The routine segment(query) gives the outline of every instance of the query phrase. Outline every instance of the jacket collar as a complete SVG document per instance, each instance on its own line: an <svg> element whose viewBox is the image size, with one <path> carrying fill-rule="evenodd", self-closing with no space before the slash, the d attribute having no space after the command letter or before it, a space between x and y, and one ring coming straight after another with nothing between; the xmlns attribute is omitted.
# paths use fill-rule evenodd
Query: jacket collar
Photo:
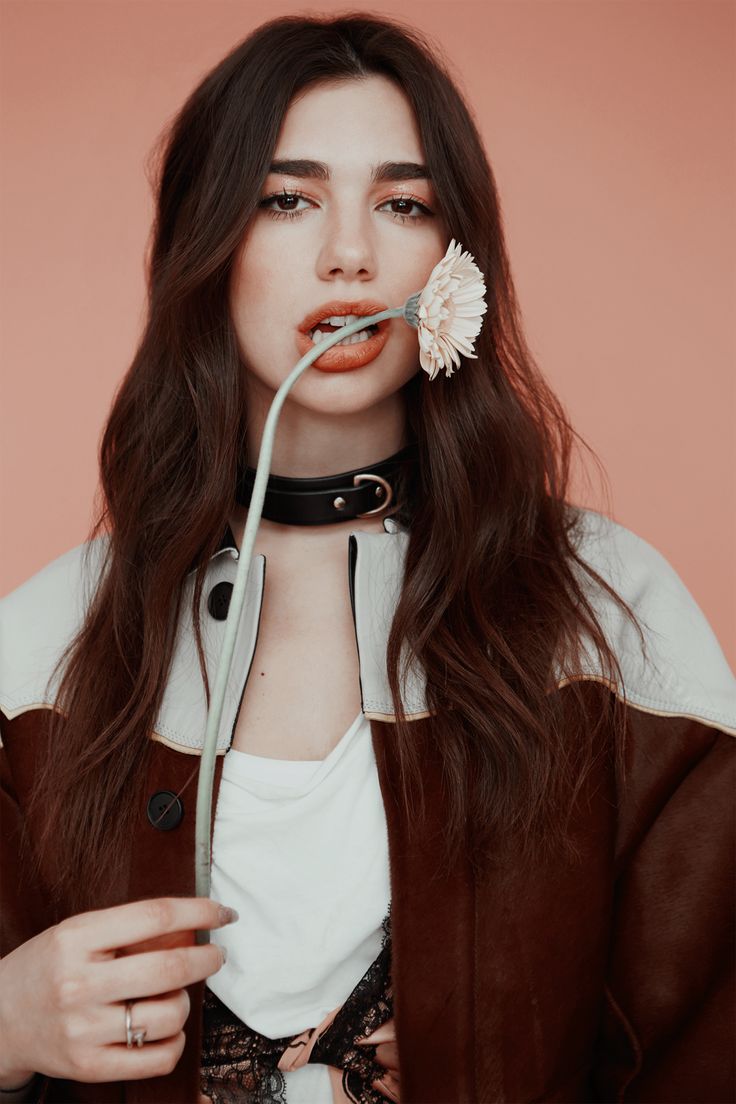
<svg viewBox="0 0 736 1104"><path fill-rule="evenodd" d="M383 519L384 533L347 532L350 591L358 656L362 711L368 719L392 721L395 716L385 665L385 648L403 577L404 561L409 532L391 517ZM206 708L198 669L191 610L196 568L192 568L186 578L182 606L182 615L172 665L155 727L156 737L182 750L201 751L206 722ZM217 751L223 754L232 741L237 715L255 653L267 576L267 556L259 554L252 557L218 736ZM200 606L200 618L211 686L224 640L226 621L214 619L209 609L209 594L222 583L234 584L239 552L229 524L210 560ZM431 716L425 697L426 680L421 666L410 662L403 685L402 704L408 720Z"/></svg>
<svg viewBox="0 0 736 1104"><path fill-rule="evenodd" d="M590 600L603 625L621 667L622 683L629 704L651 714L688 716L736 735L736 682L710 626L680 578L657 550L625 527L591 510L581 509L578 547L583 559L620 593L642 620L648 657L644 656L633 626L607 592L578 569ZM392 517L384 518L384 534L348 533L349 582L359 664L362 710L369 720L396 721L385 661L388 636L402 584L409 531ZM245 678L231 678L217 747L221 753L229 746L256 645L266 577L266 556L254 556L231 671L246 671ZM188 623L176 679L169 681L157 729L160 737L186 732L188 745L199 750L206 719L184 687L198 681L192 670L193 627ZM205 598L219 581L235 581L238 551L232 531L228 525L210 563L201 621L209 626L213 658L222 646L225 622L213 622ZM576 679L604 682L621 695L621 687L612 684L590 639L586 635L578 664L573 671L557 663L554 674L558 688ZM408 721L432 716L426 700L426 673L412 656L401 689L401 701Z"/></svg>
<svg viewBox="0 0 736 1104"><path fill-rule="evenodd" d="M643 623L648 657L644 660L636 632L605 591L584 574L581 578L619 662L629 704L651 713L692 717L736 735L736 681L710 625L678 575L658 551L628 529L593 511L581 509L579 553L629 603ZM87 545L80 545L57 558L0 601L0 707L9 718L33 708L53 708L57 686L50 676L54 665L76 631L94 585L98 562L106 537ZM364 716L381 721L395 720L385 661L387 639L403 576L409 532L390 517L384 520L384 533L347 532L352 605ZM201 753L207 712L191 617L195 572L187 576L172 664L154 729L154 737L182 752ZM221 755L229 747L255 649L266 581L266 557L253 556L217 744ZM229 526L210 560L199 611L209 680L213 686L226 623L213 618L207 603L212 590L221 582L235 583L238 552ZM426 675L413 657L401 690L402 706L410 720L431 716L426 699ZM574 679L591 679L612 684L587 639L579 664L573 670L556 669L558 687Z"/></svg>

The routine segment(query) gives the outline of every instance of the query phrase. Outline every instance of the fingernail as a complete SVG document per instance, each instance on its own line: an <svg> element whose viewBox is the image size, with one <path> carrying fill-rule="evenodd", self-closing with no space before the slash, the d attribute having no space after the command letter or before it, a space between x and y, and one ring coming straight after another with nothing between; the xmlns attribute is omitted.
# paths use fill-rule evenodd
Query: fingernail
<svg viewBox="0 0 736 1104"><path fill-rule="evenodd" d="M220 946L220 948L222 953L223 961L223 965L227 960L227 951L225 947L224 946Z"/></svg>
<svg viewBox="0 0 736 1104"><path fill-rule="evenodd" d="M239 915L236 910L224 905L220 905L219 910L220 920L222 924L227 924L235 921L239 919Z"/></svg>

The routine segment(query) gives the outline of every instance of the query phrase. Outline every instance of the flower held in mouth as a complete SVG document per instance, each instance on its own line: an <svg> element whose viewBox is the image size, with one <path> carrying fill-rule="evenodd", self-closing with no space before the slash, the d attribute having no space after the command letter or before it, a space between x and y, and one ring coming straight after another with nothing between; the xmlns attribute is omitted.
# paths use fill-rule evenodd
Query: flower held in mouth
<svg viewBox="0 0 736 1104"><path fill-rule="evenodd" d="M405 314L407 320L418 328L421 366L433 380L443 367L449 377L460 364L460 354L469 358L478 359L473 352L473 343L481 329L483 316L488 307L484 299L486 290L483 275L470 254L452 239L444 257L433 269L422 291L410 301L411 307Z"/></svg>
<svg viewBox="0 0 736 1104"><path fill-rule="evenodd" d="M401 307L382 309L344 325L307 350L281 385L273 399L264 424L255 479L251 494L246 525L244 530L212 698L209 705L198 778L195 832L195 887L197 896L209 896L211 880L211 826L216 747L226 690L235 650L235 636L240 624L248 574L253 554L256 535L262 513L276 427L283 403L291 387L318 357L329 348L365 328L400 317L418 330L421 366L433 380L443 366L448 376L460 365L459 353L474 359L473 340L480 331L486 307L483 275L469 254L453 238L444 257L433 269L422 291L410 296ZM194 941L200 945L209 941L209 930L197 930Z"/></svg>

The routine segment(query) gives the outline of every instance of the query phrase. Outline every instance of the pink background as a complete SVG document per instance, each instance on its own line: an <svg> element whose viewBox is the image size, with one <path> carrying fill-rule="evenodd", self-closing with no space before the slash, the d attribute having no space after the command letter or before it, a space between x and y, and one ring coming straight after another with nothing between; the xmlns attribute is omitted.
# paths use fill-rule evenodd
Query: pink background
<svg viewBox="0 0 736 1104"><path fill-rule="evenodd" d="M732 665L736 667L734 390L736 229L734 128L734 4L718 2L603 2L431 3L406 1L397 12L441 43L475 113L501 190L512 263L531 347L584 438L597 451L610 479L614 517L655 545L677 570L709 619ZM212 0L0 3L2 168L0 226L2 231L1 318L3 410L0 434L3 533L0 591L4 593L85 537L92 515L98 439L115 389L129 363L142 325L143 258L153 208L143 162L160 130L203 74L255 25L281 13L346 11L346 4L223 3ZM574 499L597 508L605 506L594 466L590 484L578 479ZM372 3L365 10L390 13L396 4Z"/></svg>

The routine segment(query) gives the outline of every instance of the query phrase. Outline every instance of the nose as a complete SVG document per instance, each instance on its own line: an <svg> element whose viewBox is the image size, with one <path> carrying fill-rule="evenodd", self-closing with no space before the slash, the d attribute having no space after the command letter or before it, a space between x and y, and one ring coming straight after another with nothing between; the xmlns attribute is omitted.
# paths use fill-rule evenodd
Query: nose
<svg viewBox="0 0 736 1104"><path fill-rule="evenodd" d="M324 224L324 235L318 255L317 272L320 279L333 280L337 277L342 277L346 283L372 279L376 274L376 263L375 246L371 231L369 212L358 212L354 207L344 208L330 213Z"/></svg>

